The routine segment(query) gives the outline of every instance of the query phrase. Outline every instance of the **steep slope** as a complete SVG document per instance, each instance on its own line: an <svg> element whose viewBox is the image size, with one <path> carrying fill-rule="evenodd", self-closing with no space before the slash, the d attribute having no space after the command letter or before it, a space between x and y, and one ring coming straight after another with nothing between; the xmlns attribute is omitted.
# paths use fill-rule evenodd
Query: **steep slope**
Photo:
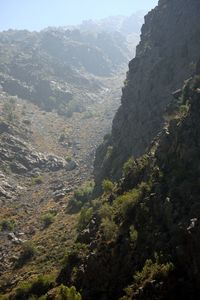
<svg viewBox="0 0 200 300"><path fill-rule="evenodd" d="M139 299L144 300L184 299L197 300L200 296L199 280L200 276L200 264L199 253L200 249L199 236L199 216L200 212L199 197L199 171L200 123L199 119L200 107L200 75L186 81L179 98L174 104L176 110L168 116L170 120L165 126L153 144L150 152L136 161L129 161L124 170L124 177L119 184L109 188L105 186L105 193L97 200L91 202L91 207L85 208L79 221L79 232L78 241L87 245L87 251L76 250L69 255L66 264L58 278L58 282L73 284L82 289L83 299L119 299L123 294L123 289L129 285L123 300Z"/></svg>
<svg viewBox="0 0 200 300"><path fill-rule="evenodd" d="M200 2L196 0L160 0L158 6L145 17L145 23L142 28L141 42L137 47L136 56L129 64L129 70L122 93L121 105L114 119L113 123L111 136L99 148L96 155L95 168L96 183L100 186L103 178L108 177L115 179L120 177L123 163L131 156L136 157L142 155L149 146L152 140L157 134L163 123L163 115L170 98L169 96L172 91L180 88L182 80L190 76L193 67L199 58L200 46L199 40L200 36L199 24L200 10ZM112 151L112 155L106 156L108 146Z"/></svg>

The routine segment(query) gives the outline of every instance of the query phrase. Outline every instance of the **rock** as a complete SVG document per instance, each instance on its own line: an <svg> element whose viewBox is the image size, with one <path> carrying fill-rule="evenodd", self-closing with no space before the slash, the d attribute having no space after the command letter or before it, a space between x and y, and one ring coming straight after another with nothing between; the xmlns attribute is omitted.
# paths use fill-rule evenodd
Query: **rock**
<svg viewBox="0 0 200 300"><path fill-rule="evenodd" d="M12 195L0 186L0 196L3 197L8 198L6 199L11 199L12 197Z"/></svg>
<svg viewBox="0 0 200 300"><path fill-rule="evenodd" d="M57 171L63 169L67 165L66 161L61 157L50 154L45 155L44 153L37 152L28 144L20 138L13 136L10 134L6 134L4 133L0 141L0 163L5 164L5 163L9 164L12 171L17 174L25 174L29 173L30 176L39 176L41 171L49 172L50 171ZM75 166L70 166L71 169Z"/></svg>
<svg viewBox="0 0 200 300"><path fill-rule="evenodd" d="M19 174L25 174L28 170L25 166L20 163L16 162L14 162L10 164L10 169L11 167L12 172Z"/></svg>
<svg viewBox="0 0 200 300"><path fill-rule="evenodd" d="M6 123L4 122L0 122L0 134L1 134L5 132L9 133L10 132L11 132L10 126Z"/></svg>
<svg viewBox="0 0 200 300"><path fill-rule="evenodd" d="M172 95L175 99L179 99L180 95L181 97L182 91L183 90L179 89L175 91L172 93Z"/></svg>
<svg viewBox="0 0 200 300"><path fill-rule="evenodd" d="M56 200L58 200L64 197L65 195L65 193L61 192L56 192L54 193L53 194L53 198Z"/></svg>
<svg viewBox="0 0 200 300"><path fill-rule="evenodd" d="M0 170L0 179L4 179L5 177L5 176Z"/></svg>
<svg viewBox="0 0 200 300"><path fill-rule="evenodd" d="M72 188L70 187L68 188L62 188L64 189L54 191L53 196L54 199L57 200L61 199L62 198L67 194L70 192L71 192Z"/></svg>
<svg viewBox="0 0 200 300"><path fill-rule="evenodd" d="M10 233L8 233L8 237L11 241L12 240L16 238L14 233L12 232Z"/></svg>
<svg viewBox="0 0 200 300"><path fill-rule="evenodd" d="M77 168L78 166L78 164L73 160L72 160L68 162L65 168L67 171L71 171Z"/></svg>

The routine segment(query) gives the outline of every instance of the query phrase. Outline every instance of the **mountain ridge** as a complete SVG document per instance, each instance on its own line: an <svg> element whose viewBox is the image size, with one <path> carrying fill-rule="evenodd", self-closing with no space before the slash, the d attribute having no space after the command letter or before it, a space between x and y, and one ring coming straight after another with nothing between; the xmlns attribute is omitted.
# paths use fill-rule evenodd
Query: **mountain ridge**
<svg viewBox="0 0 200 300"><path fill-rule="evenodd" d="M110 138L101 145L97 151L95 165L95 174L97 186L100 186L103 178L107 177L114 180L120 178L122 167L126 160L132 156L136 158L145 152L161 127L164 121L163 116L170 97L170 93L179 88L185 78L189 77L192 72L192 67L198 61L199 55L199 42L198 44L199 30L198 21L200 8L199 2L195 0L191 1L184 0L178 1L159 1L159 5L145 16L145 23L142 28L141 40L136 49L136 57L130 61L126 80L122 92L121 105L113 120L112 131ZM112 147L112 154L109 159L105 159L106 153L108 147Z"/></svg>

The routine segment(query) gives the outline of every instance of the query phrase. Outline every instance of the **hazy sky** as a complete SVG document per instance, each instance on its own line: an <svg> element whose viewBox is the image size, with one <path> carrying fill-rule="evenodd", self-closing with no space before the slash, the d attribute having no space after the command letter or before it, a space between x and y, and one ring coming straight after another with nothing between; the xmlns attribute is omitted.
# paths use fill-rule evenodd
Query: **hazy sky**
<svg viewBox="0 0 200 300"><path fill-rule="evenodd" d="M158 0L0 0L0 31L11 28L37 30L50 26L56 26L75 25L86 19L98 19L113 15L129 15L141 9L151 9L157 5Z"/></svg>

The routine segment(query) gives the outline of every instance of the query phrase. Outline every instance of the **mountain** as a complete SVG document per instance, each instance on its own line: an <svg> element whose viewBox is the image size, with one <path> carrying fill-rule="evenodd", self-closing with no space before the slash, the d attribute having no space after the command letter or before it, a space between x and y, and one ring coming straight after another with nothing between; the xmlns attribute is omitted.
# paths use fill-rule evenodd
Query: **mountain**
<svg viewBox="0 0 200 300"><path fill-rule="evenodd" d="M79 29L82 31L86 31L103 32L101 31L110 32L118 32L125 36L128 42L130 50L132 54L132 58L135 54L135 48L139 41L139 37L142 25L143 25L144 21L144 16L147 12L142 10L135 13L129 16L113 16L109 17L99 20L96 21L92 20L88 20L84 21L79 25Z"/></svg>
<svg viewBox="0 0 200 300"><path fill-rule="evenodd" d="M111 16L103 19L97 20L86 20L82 22L79 26L80 31L89 31L91 30L97 32L105 31L108 32L112 32L116 31L121 33L124 35L134 34L138 35L140 31L143 24L144 18L145 13L146 15L146 11L139 11L129 16Z"/></svg>
<svg viewBox="0 0 200 300"><path fill-rule="evenodd" d="M16 95L24 99L28 99L42 108L48 111L55 110L64 115L70 115L71 111L81 111L85 109L89 93L100 93L104 85L101 78L112 76L115 72L120 72L125 69L130 54L125 37L118 33L96 33L86 32L82 33L77 29L72 30L56 29L47 29L40 32L17 31L11 30L0 33L0 45L1 49L0 58L0 82L3 91L13 96Z"/></svg>
<svg viewBox="0 0 200 300"><path fill-rule="evenodd" d="M164 122L164 115L166 107L169 103L171 93L181 87L182 82L192 74L193 68L199 57L200 46L199 41L199 2L195 0L191 1L184 0L178 1L168 1L162 0L157 7L145 16L145 23L142 28L141 40L136 50L136 57L129 64L129 69L122 93L121 105L113 121L111 136L99 148L96 155L95 168L95 174L97 185L100 186L103 178L108 177L115 180L120 178L123 164L132 156L136 158L145 153L152 141L159 131ZM106 155L108 147L112 150L112 154L108 157Z"/></svg>
<svg viewBox="0 0 200 300"><path fill-rule="evenodd" d="M168 115L168 120L152 145L150 151L136 160L129 160L123 168L124 175L118 184L113 184L107 180L103 182L104 194L82 210L78 225L78 234L77 242L82 243L82 249L79 243L69 255L68 259L58 277L57 282L70 285L75 284L82 292L83 299L119 299L123 300L140 299L157 300L172 299L184 299L197 300L200 296L199 280L200 276L199 241L200 230L199 221L200 208L199 201L199 168L200 122L199 118L200 108L200 69L197 74L185 81L183 87L174 100L170 97L173 104Z"/></svg>
<svg viewBox="0 0 200 300"><path fill-rule="evenodd" d="M146 15L142 31L141 40L137 48L136 57L130 61L129 68L122 92L121 104L114 118L111 133L104 136L104 141L97 149L94 167L95 182L91 178L92 159L96 145L105 130L105 124L108 120L111 109L117 98L112 96L118 91L115 86L121 75L117 68L112 68L115 74L109 77L105 74L90 74L96 83L103 83L109 87L111 92L104 88L102 93L93 93L96 97L92 107L98 114L83 117L81 112L75 113L68 119L62 117L55 112L44 112L28 100L12 97L4 91L1 94L2 112L0 128L0 159L2 167L0 191L2 208L0 214L4 217L0 224L1 228L0 236L2 243L0 261L1 282L0 292L4 300L53 299L94 300L152 300L183 299L198 300L200 296L200 205L199 198L200 158L199 154L200 142L200 32L199 28L200 6L199 0L160 0L157 7ZM87 33L76 30L63 29L67 35L74 34L82 46L81 37ZM109 53L109 35L101 34L102 40L106 40L103 47L107 57ZM89 41L97 43L98 32L93 40L89 34ZM86 74L86 65L81 62L81 70ZM52 55L63 49L61 44ZM3 70L6 78L12 76ZM52 33L54 39L54 29L46 29ZM8 47L7 56L10 52L13 47ZM114 63L116 56L109 60ZM75 63L74 68L80 70Z"/></svg>

